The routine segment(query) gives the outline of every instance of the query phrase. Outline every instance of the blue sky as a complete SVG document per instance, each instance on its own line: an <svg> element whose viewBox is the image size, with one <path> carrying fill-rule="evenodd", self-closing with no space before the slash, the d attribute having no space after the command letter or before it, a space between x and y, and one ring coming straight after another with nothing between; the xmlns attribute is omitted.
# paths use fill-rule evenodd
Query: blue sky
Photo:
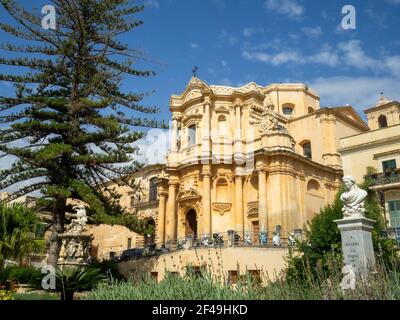
<svg viewBox="0 0 400 320"><path fill-rule="evenodd" d="M360 111L374 104L382 90L388 98L400 100L400 38L398 28L400 13L400 0L358 1L272 0L152 0L147 2L149 7L143 17L145 24L137 34L137 40L152 57L166 63L157 77L149 81L150 87L155 89L156 93L151 99L163 108L167 108L170 94L181 92L189 79L193 65L199 66L198 77L212 84L223 84L237 86L253 81L263 85L282 82L304 82L321 94L321 106L329 106L350 104ZM340 26L343 16L340 9L347 4L355 6L357 17L356 30L343 30Z"/></svg>
<svg viewBox="0 0 400 320"><path fill-rule="evenodd" d="M158 75L150 79L127 79L124 86L141 91L155 91L144 103L158 106L161 110L161 118L168 120L170 116L168 108L170 94L182 92L190 78L193 65L199 66L198 76L210 84L221 84L237 86L253 81L261 85L283 82L299 82L306 83L321 94L321 106L327 106L351 104L359 111L374 104L382 90L388 98L400 100L400 38L398 28L400 13L400 0L382 0L368 1L362 0L336 1L294 0L143 0L147 8L140 16L145 24L123 37L132 47L144 50L155 63L142 64L143 68L151 67ZM343 15L340 10L347 4L355 6L357 17L356 30L343 30L340 26ZM0 83L0 95L11 89L5 84ZM50 1L34 1L34 6L39 8ZM32 1L18 0L22 5L33 6ZM8 20L7 14L1 9L0 18Z"/></svg>
<svg viewBox="0 0 400 320"><path fill-rule="evenodd" d="M140 64L143 68L151 68L158 73L155 77L147 79L126 78L125 88L143 92L155 91L143 104L159 106L161 112L157 117L167 121L171 118L168 109L170 95L181 93L190 79L193 66L199 66L198 77L211 84L240 86L252 81L265 86L271 83L288 82L306 83L321 95L321 106L334 106L350 104L363 116L362 110L375 104L382 90L389 99L400 100L400 38L399 34L400 0L360 0L334 1L298 0L142 0L147 9L139 16L145 24L122 38L133 48L145 51L152 63ZM343 16L342 7L348 3L356 8L356 30L343 30L340 26ZM18 0L24 6L40 8L51 2L43 0L32 1ZM10 86L0 82L0 94L10 93ZM8 20L6 12L0 9L0 19ZM1 34L2 39L8 39L7 35Z"/></svg>
<svg viewBox="0 0 400 320"><path fill-rule="evenodd" d="M371 1L361 0L339 1L285 0L142 0L147 8L140 16L145 24L123 37L132 47L143 50L154 63L140 65L144 68L152 68L158 75L149 79L126 79L125 87L144 92L155 92L143 102L161 108L161 119L169 120L168 105L170 94L182 92L191 76L191 71L195 65L199 67L198 76L210 84L220 84L238 86L254 81L261 85L283 82L299 82L306 83L321 94L321 106L327 106L351 104L359 111L374 104L382 90L389 99L400 100L400 38L398 28L400 13L400 0L379 0ZM343 30L340 26L343 15L340 10L347 4L355 6L357 17L356 30ZM20 0L21 5L40 7L49 2ZM0 94L8 92L10 87L1 82ZM8 20L7 14L1 9L0 18Z"/></svg>

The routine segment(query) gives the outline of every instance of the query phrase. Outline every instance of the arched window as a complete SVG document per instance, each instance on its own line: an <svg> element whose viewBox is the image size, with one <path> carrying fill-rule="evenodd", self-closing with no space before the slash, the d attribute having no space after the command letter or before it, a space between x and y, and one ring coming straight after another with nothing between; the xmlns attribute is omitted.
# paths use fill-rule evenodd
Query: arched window
<svg viewBox="0 0 400 320"><path fill-rule="evenodd" d="M221 136L226 136L227 134L227 121L226 116L222 115L221 114L218 118L218 135Z"/></svg>
<svg viewBox="0 0 400 320"><path fill-rule="evenodd" d="M312 107L308 107L308 113L313 113L315 111Z"/></svg>
<svg viewBox="0 0 400 320"><path fill-rule="evenodd" d="M188 127L188 146L191 147L195 145L196 143L196 125L194 124Z"/></svg>
<svg viewBox="0 0 400 320"><path fill-rule="evenodd" d="M309 159L312 159L312 153L311 142L307 141L302 144L303 152L303 156L304 156Z"/></svg>
<svg viewBox="0 0 400 320"><path fill-rule="evenodd" d="M294 107L296 107L292 104L284 104L282 107L282 111L284 115L288 116L292 116L294 113Z"/></svg>
<svg viewBox="0 0 400 320"><path fill-rule="evenodd" d="M217 181L216 186L216 196L217 202L226 202L229 200L228 191L228 184L226 179L225 178L221 178Z"/></svg>
<svg viewBox="0 0 400 320"><path fill-rule="evenodd" d="M381 117L380 115L378 119L379 127L380 128L384 128L388 127L387 120L386 116L385 115L381 115Z"/></svg>
<svg viewBox="0 0 400 320"><path fill-rule="evenodd" d="M317 180L312 179L308 182L307 187L307 191L318 192L320 192L320 185Z"/></svg>
<svg viewBox="0 0 400 320"><path fill-rule="evenodd" d="M149 188L149 202L152 202L157 200L157 179L155 176L154 178L150 179Z"/></svg>

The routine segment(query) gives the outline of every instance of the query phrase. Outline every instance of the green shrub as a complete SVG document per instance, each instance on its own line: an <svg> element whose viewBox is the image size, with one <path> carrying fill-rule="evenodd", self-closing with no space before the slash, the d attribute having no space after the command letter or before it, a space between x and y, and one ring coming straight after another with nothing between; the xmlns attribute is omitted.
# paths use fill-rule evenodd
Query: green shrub
<svg viewBox="0 0 400 320"><path fill-rule="evenodd" d="M93 260L88 267L90 269L97 269L101 271L104 275L111 279L120 281L125 280L123 276L119 271L118 267L118 263L114 260L103 260L101 261L97 260Z"/></svg>
<svg viewBox="0 0 400 320"><path fill-rule="evenodd" d="M0 271L4 266L5 259L13 259L20 262L27 256L32 253L39 253L43 251L45 247L45 243L43 239L37 239L32 236L34 230L38 223L40 223L40 218L32 209L20 204L8 204L0 203Z"/></svg>
<svg viewBox="0 0 400 320"><path fill-rule="evenodd" d="M264 281L263 286L249 277L243 277L235 286L231 286L224 282L213 281L208 272L203 273L201 277L197 274L189 273L184 276L178 276L174 274L167 274L159 284L154 281L115 282L111 284L101 283L82 299L87 300L345 300L366 300L371 299L400 300L400 274L398 269L388 271L379 264L377 266L377 272L370 275L364 281L358 279L355 290L342 292L340 285L342 277L340 272L341 266L332 260L330 264L331 269L328 276L319 270L318 272L306 272L306 280L296 280L288 281L282 276L273 281Z"/></svg>
<svg viewBox="0 0 400 320"><path fill-rule="evenodd" d="M73 300L74 294L78 292L88 291L94 288L98 283L106 280L106 276L102 273L100 269L91 268L73 267L65 267L62 269L56 269L56 291L61 292L61 300Z"/></svg>
<svg viewBox="0 0 400 320"><path fill-rule="evenodd" d="M325 207L309 222L305 231L305 240L297 244L294 252L288 260L288 266L286 270L286 275L289 281L293 280L305 281L310 272L321 272L320 280L324 281L329 275L331 271L329 266L332 262L342 267L341 238L340 232L334 220L343 219L342 206L340 195L344 190L340 190L332 204ZM365 201L366 217L376 221L372 234L373 245L379 261L386 267L390 269L398 268L399 260L395 253L393 240L380 238L380 235L385 226L382 215L382 209L377 201L374 193L369 190L369 181L366 179L361 187L365 190L368 190L368 195Z"/></svg>
<svg viewBox="0 0 400 320"><path fill-rule="evenodd" d="M42 277L41 270L33 267L31 266L9 266L0 271L0 284L5 283L7 280L12 281L19 284L28 284L34 279L39 276Z"/></svg>
<svg viewBox="0 0 400 320"><path fill-rule="evenodd" d="M13 296L13 300L60 300L58 294L54 293L41 293L31 292L33 293L14 294Z"/></svg>

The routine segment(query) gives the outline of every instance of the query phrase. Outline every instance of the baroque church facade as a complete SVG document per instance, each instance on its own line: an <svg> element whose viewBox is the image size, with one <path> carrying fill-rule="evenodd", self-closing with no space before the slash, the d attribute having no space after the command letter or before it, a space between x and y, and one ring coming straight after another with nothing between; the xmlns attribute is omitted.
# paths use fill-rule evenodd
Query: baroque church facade
<svg viewBox="0 0 400 320"><path fill-rule="evenodd" d="M338 151L341 138L366 132L370 129L350 106L321 108L318 93L303 84L274 84L264 87L251 83L239 88L209 85L194 76L181 95L171 95L170 110L172 114L171 141L165 164L158 177L158 203L156 231L156 240L159 245L167 245L183 239L190 234L197 237L234 230L242 239L250 235L256 243L260 231L266 231L270 240L275 230L279 229L283 240L296 230L303 229L305 224L324 206L332 202L340 186L343 173Z"/></svg>

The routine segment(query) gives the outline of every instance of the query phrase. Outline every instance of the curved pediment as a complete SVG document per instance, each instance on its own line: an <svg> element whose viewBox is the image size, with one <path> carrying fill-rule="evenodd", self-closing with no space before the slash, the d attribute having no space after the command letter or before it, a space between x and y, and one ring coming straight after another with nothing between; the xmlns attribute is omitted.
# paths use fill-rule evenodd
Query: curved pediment
<svg viewBox="0 0 400 320"><path fill-rule="evenodd" d="M180 190L177 196L177 201L181 202L182 201L192 200L196 199L200 199L201 197L200 193L195 189L193 188L190 188L186 189Z"/></svg>
<svg viewBox="0 0 400 320"><path fill-rule="evenodd" d="M181 96L181 99L185 102L189 101L196 98L201 97L203 91L211 90L211 88L204 82L196 77L192 77Z"/></svg>

